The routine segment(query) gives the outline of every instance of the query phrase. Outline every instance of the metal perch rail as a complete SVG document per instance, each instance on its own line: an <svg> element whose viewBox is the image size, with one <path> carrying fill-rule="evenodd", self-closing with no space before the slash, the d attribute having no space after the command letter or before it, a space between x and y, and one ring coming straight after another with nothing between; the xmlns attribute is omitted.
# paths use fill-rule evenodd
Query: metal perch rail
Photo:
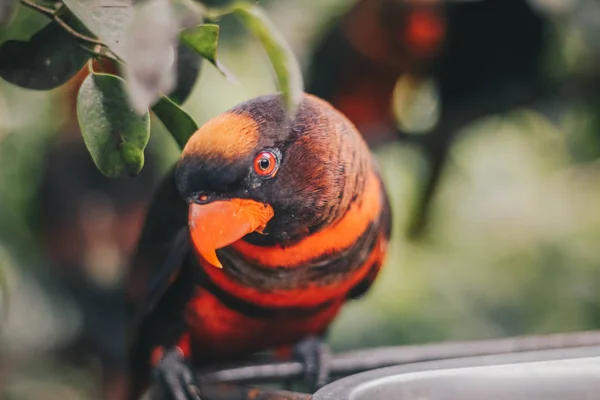
<svg viewBox="0 0 600 400"><path fill-rule="evenodd" d="M559 334L527 336L488 340L449 342L431 344L388 347L343 352L332 356L330 367L332 378L338 378L374 369L403 364L458 358L578 347L600 345L600 330ZM248 384L269 383L298 380L303 378L304 367L300 362L290 361L288 362L267 362L199 370L197 379L203 400L309 400L312 396L308 394L244 386Z"/></svg>

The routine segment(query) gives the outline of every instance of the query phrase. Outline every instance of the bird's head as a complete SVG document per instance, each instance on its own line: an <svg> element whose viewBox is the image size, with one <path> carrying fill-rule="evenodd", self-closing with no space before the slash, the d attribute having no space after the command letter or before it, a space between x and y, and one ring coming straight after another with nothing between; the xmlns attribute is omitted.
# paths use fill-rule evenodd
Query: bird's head
<svg viewBox="0 0 600 400"><path fill-rule="evenodd" d="M305 95L294 118L286 118L281 95L269 95L250 100L210 120L191 137L184 149L176 170L176 181L180 194L189 204L189 226L195 249L207 261L217 267L221 266L215 251L241 239L259 245L291 244L337 221L350 206L364 187L371 165L370 154L361 136L344 116L327 103L313 96Z"/></svg>

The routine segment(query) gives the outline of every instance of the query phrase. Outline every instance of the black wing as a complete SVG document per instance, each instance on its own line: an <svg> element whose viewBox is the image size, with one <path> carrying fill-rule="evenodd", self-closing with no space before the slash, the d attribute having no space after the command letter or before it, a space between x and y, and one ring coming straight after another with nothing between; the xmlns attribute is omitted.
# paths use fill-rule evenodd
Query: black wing
<svg viewBox="0 0 600 400"><path fill-rule="evenodd" d="M130 267L126 283L126 288L129 312L135 323L152 311L178 273L191 247L188 228L188 205L179 195L174 178L174 167L167 174L155 194L148 211L135 256Z"/></svg>
<svg viewBox="0 0 600 400"><path fill-rule="evenodd" d="M148 381L150 374L150 359L152 350L157 346L172 346L185 329L183 314L185 303L194 291L194 282L180 275L186 270L186 259L190 253L191 243L188 227L188 205L179 195L175 184L173 167L167 174L156 192L148 210L144 227L141 234L136 253L132 261L126 281L126 294L130 318L126 338L128 357L131 398L138 398Z"/></svg>

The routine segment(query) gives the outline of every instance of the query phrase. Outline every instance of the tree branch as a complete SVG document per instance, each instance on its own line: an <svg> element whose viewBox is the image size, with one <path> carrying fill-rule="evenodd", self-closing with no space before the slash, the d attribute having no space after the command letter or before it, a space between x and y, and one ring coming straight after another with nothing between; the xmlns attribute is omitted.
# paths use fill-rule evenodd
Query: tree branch
<svg viewBox="0 0 600 400"><path fill-rule="evenodd" d="M428 361L477 356L578 347L593 346L600 345L600 331L588 331L562 334L531 336L475 341L448 342L431 344L376 348L372 349L351 351L334 355L331 362L331 372L334 377L341 377L374 369L397 365ZM198 378L200 382L243 383L256 383L279 382L283 380L298 380L304 376L304 366L298 362L276 362L202 370L198 371Z"/></svg>
<svg viewBox="0 0 600 400"><path fill-rule="evenodd" d="M375 369L397 365L470 357L571 348L600 346L600 330L547 335L536 335L487 340L448 342L419 345L384 347L340 353L332 357L330 369L333 379ZM284 362L256 363L227 367L203 369L197 371L197 383L202 399L207 400L311 400L312 395L301 393L245 386L245 384L274 383L288 382L302 379L304 375L304 366L298 362ZM161 400L166 398L161 385L152 384L143 397L144 400Z"/></svg>
<svg viewBox="0 0 600 400"><path fill-rule="evenodd" d="M42 6L30 0L20 0L21 4L29 8L37 11L49 17L66 31L73 36L78 39L85 42L95 44L104 45L100 40L93 38L89 37L78 32L70 26L62 19L57 15L57 11L61 9L56 10Z"/></svg>
<svg viewBox="0 0 600 400"><path fill-rule="evenodd" d="M87 45L80 44L79 46L85 51L96 57L102 57L113 60L113 61L122 63L122 61L119 57L108 49L108 48L101 45L96 45L93 49L86 46Z"/></svg>
<svg viewBox="0 0 600 400"><path fill-rule="evenodd" d="M292 392L280 390L272 390L261 388L231 384L213 383L203 382L198 384L199 393L202 400L309 400L313 397L309 394ZM149 389L142 398L145 400L162 400L169 397L161 391L161 386L155 385Z"/></svg>

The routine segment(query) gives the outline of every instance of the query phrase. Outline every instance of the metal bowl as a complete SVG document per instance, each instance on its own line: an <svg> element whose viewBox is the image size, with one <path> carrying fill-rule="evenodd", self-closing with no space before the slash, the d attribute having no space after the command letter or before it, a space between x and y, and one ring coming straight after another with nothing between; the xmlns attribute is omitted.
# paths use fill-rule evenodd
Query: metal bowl
<svg viewBox="0 0 600 400"><path fill-rule="evenodd" d="M495 400L567 400L600 399L600 346L572 348L464 358L411 364L384 368L354 375L331 383L315 393L312 400Z"/></svg>

